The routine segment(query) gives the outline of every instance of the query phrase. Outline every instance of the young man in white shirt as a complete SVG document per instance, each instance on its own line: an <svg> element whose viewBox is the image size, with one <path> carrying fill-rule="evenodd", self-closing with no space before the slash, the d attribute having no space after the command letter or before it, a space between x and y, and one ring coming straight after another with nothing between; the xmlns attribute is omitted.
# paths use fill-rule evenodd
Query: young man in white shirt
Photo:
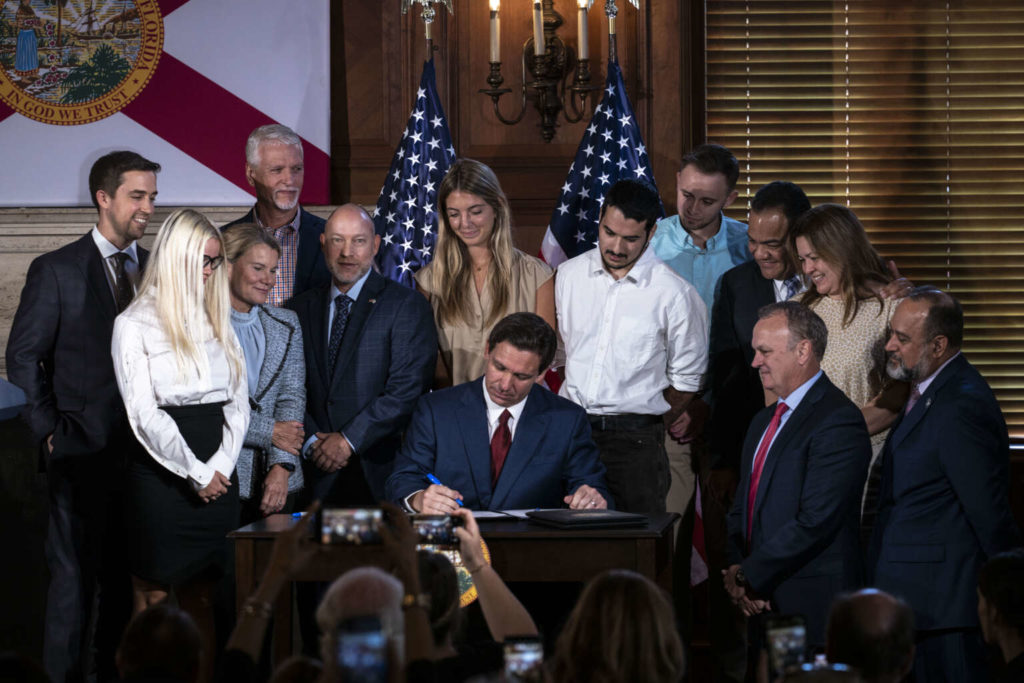
<svg viewBox="0 0 1024 683"><path fill-rule="evenodd" d="M598 247L560 265L556 279L556 305L559 329L566 351L565 381L559 393L582 406L587 411L617 510L646 513L664 511L670 476L664 444L665 432L678 421L700 386L707 362L707 310L696 289L668 267L648 248L661 208L657 192L641 182L623 180L610 187L602 209Z"/></svg>

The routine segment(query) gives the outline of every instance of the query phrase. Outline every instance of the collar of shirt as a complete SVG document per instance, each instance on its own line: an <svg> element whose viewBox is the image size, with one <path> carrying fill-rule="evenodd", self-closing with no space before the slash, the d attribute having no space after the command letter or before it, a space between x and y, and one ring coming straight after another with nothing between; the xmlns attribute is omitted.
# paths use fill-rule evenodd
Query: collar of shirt
<svg viewBox="0 0 1024 683"><path fill-rule="evenodd" d="M923 395L932 382L941 371L951 362L962 353L958 351L934 371L931 375L917 383L917 387L919 395Z"/></svg>
<svg viewBox="0 0 1024 683"><path fill-rule="evenodd" d="M784 415L780 424L785 421L796 409L813 384L823 375L823 371L819 369L817 373L794 390L788 396L779 398L779 400L785 403L789 409Z"/></svg>
<svg viewBox="0 0 1024 683"><path fill-rule="evenodd" d="M769 452L775 441L781 432L783 426L794 413L797 407L811 387L823 374L823 370L819 370L816 374L802 384L787 397L780 397L779 400L787 405L788 409L782 415L780 419L778 428L772 436L771 440L768 445ZM759 441L757 449L755 453L761 449L761 441ZM767 433L767 428L761 438L762 441ZM755 463L754 459L751 464L752 470Z"/></svg>
<svg viewBox="0 0 1024 683"><path fill-rule="evenodd" d="M266 230L275 230L286 227L290 227L293 231L297 232L299 229L302 210L300 205L298 206L294 217L290 222L276 228L270 227L264 224L260 218L258 210L258 205L255 205L253 209L253 215L258 225Z"/></svg>
<svg viewBox="0 0 1024 683"><path fill-rule="evenodd" d="M500 406L491 399L487 390L485 375L481 380L486 408L488 424L488 432L489 438L493 437L494 431L497 429L502 412L507 409L510 413L510 418L508 425L511 435L513 438L521 415L525 407L529 394L520 402L512 406Z"/></svg>
<svg viewBox="0 0 1024 683"><path fill-rule="evenodd" d="M643 287L650 283L652 267L661 261L655 254L649 243L643 253L630 269L619 281L626 281L634 283L639 287ZM605 269L599 246L587 252L591 266L589 271L592 277L606 276L614 281L614 277Z"/></svg>
<svg viewBox="0 0 1024 683"><path fill-rule="evenodd" d="M363 287L369 276L370 270L369 270L351 286L347 292L343 292L332 282L330 293L330 300L333 307L333 303L339 294L343 293L355 302L357 301Z"/></svg>
<svg viewBox="0 0 1024 683"><path fill-rule="evenodd" d="M91 235L103 259L107 259L117 253L122 251L130 256L132 262L138 264L137 247L135 240L125 250L120 250L102 235L98 229L98 226L94 226Z"/></svg>

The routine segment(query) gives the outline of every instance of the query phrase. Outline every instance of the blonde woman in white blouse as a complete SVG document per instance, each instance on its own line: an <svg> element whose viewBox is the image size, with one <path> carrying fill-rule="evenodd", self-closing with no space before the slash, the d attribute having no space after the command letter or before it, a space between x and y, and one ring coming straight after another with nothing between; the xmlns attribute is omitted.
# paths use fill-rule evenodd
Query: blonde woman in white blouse
<svg viewBox="0 0 1024 683"><path fill-rule="evenodd" d="M227 560L226 533L237 526L239 513L238 489L234 472L250 416L244 360L230 322L227 269L222 268L224 246L220 234L203 215L188 209L173 212L160 228L136 299L115 321L112 348L115 373L131 426L141 446L129 465L126 507L135 613L164 600L173 586L181 606L193 616L202 631L205 652L216 651L210 597Z"/></svg>

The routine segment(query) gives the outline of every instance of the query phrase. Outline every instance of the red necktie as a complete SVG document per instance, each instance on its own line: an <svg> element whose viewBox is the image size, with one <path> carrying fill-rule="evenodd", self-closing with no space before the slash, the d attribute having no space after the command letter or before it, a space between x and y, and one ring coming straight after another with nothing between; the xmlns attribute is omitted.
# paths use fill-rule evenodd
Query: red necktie
<svg viewBox="0 0 1024 683"><path fill-rule="evenodd" d="M755 456L751 477L748 495L748 519L747 540L751 538L752 530L753 510L759 483L769 447L779 427L782 416L788 409L787 405L779 400L774 414L765 432Z"/></svg>
<svg viewBox="0 0 1024 683"><path fill-rule="evenodd" d="M499 419L499 423L493 435L490 443L491 457L491 473L492 489L495 487L499 477L510 447L512 437L507 423L511 416L510 412L506 409L502 413Z"/></svg>

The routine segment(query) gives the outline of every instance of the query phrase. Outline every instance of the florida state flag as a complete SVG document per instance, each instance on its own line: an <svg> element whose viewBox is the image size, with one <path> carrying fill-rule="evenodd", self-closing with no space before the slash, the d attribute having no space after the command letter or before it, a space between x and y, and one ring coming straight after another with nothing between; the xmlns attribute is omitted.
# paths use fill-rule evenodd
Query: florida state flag
<svg viewBox="0 0 1024 683"><path fill-rule="evenodd" d="M309 204L328 203L329 179L329 0L282 2L275 0L8 0L0 5L0 144L4 182L0 184L0 206L76 206L89 204L86 177L93 160L113 149L131 149L163 165L159 186L161 204L246 205L253 200L244 173L244 143L250 131L260 125L277 122L292 127L304 140L306 175L302 201Z"/></svg>

